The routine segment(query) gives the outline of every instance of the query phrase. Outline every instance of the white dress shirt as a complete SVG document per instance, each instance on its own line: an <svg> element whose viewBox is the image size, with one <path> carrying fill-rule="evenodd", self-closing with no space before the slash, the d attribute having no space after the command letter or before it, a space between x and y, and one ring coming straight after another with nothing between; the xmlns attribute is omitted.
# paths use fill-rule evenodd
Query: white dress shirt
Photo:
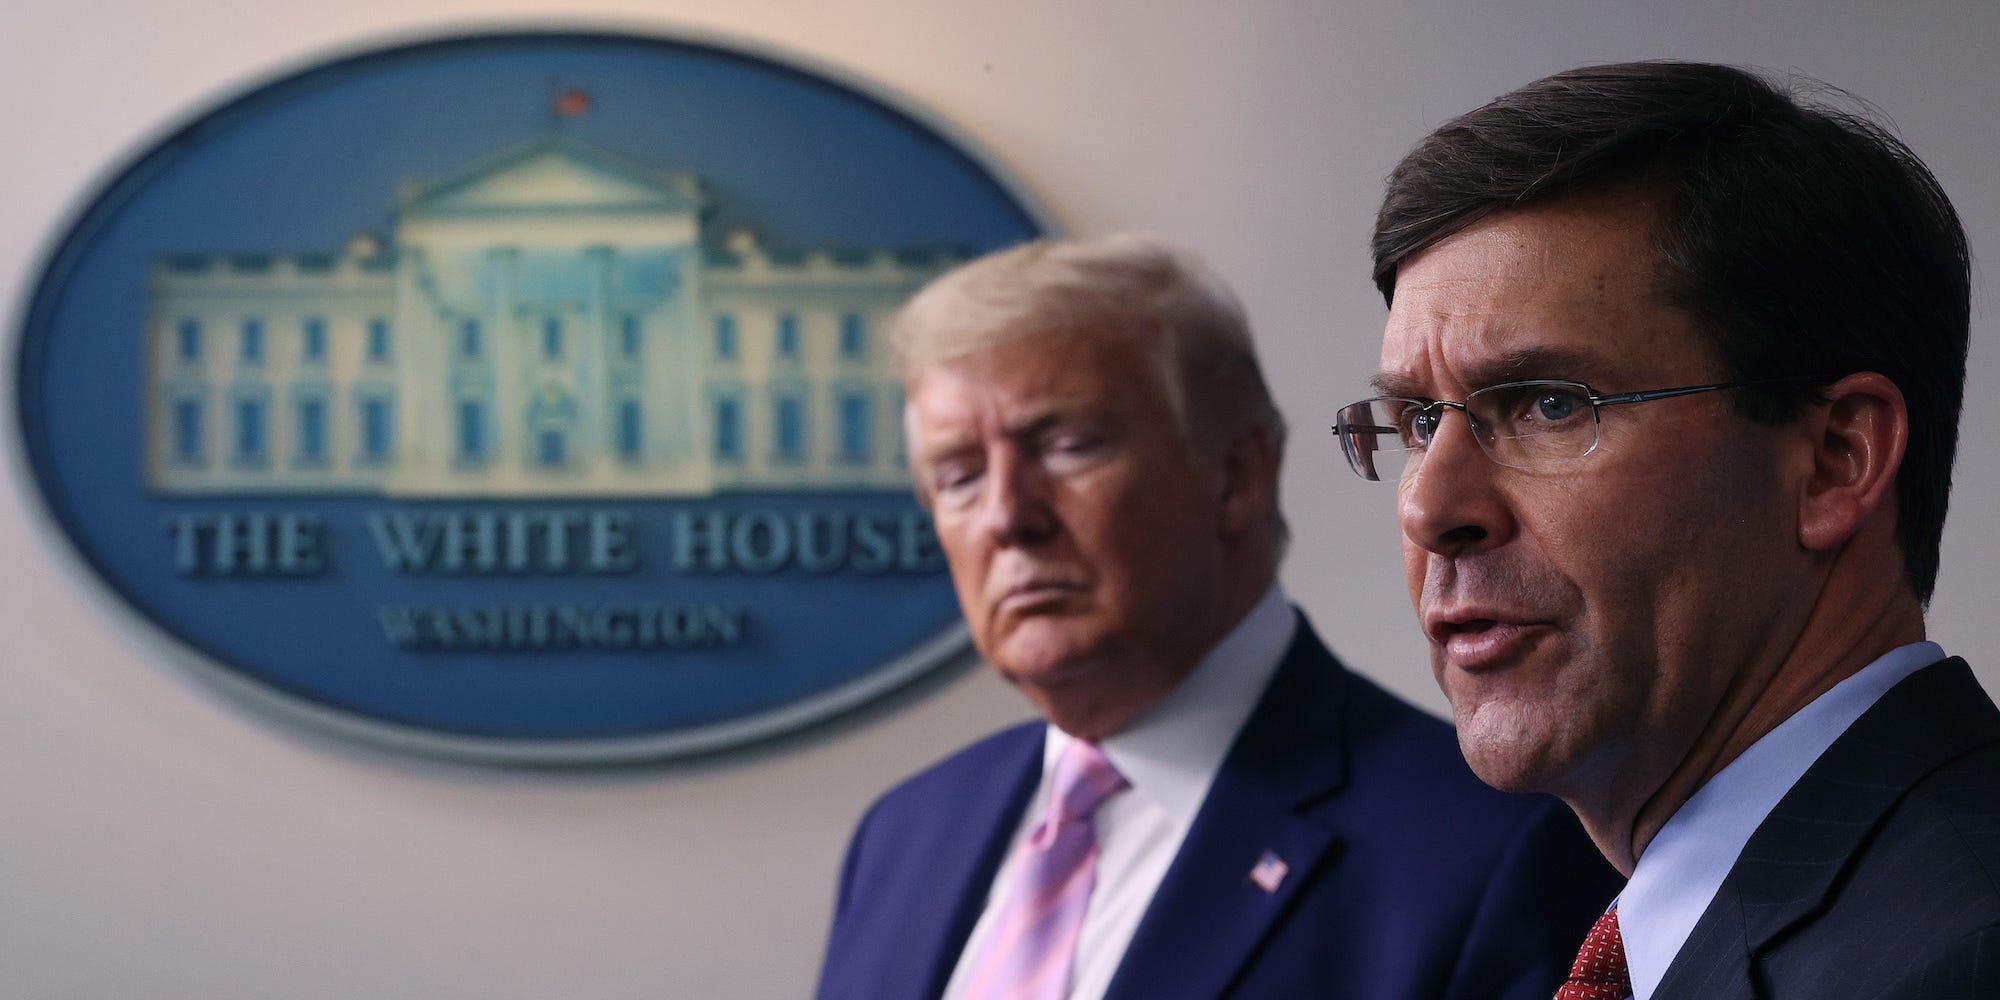
<svg viewBox="0 0 2000 1000"><path fill-rule="evenodd" d="M1134 723L1098 744L1130 786L1101 805L1093 818L1100 846L1096 874L1076 951L1070 1000L1099 1000L1105 992L1144 913L1186 835L1237 734L1256 705L1297 629L1296 619L1281 589L1274 584L1238 625L1199 662L1186 681ZM1001 906L1015 866L1014 855L1046 808L1053 765L1072 737L1053 726L1047 726L1041 783L1031 798L948 985L943 1000L958 1000Z"/></svg>
<svg viewBox="0 0 2000 1000"><path fill-rule="evenodd" d="M1757 827L1822 753L1887 691L1916 671L1945 657L1936 643L1919 642L1894 649L1839 683L1753 744L1684 803L1645 849L1618 900L1619 925L1636 1000L1649 1000Z"/></svg>

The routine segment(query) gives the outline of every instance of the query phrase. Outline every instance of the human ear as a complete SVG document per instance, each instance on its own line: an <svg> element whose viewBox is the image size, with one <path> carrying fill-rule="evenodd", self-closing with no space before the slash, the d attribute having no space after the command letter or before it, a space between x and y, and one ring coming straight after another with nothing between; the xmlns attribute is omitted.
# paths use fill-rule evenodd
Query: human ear
<svg viewBox="0 0 2000 1000"><path fill-rule="evenodd" d="M1225 537L1238 537L1253 529L1266 519L1276 502L1280 462L1280 447L1269 428L1261 424L1251 424L1238 433L1225 447L1222 458L1221 531Z"/></svg>
<svg viewBox="0 0 2000 1000"><path fill-rule="evenodd" d="M1808 550L1827 551L1848 542L1874 516L1893 509L1890 493L1906 449L1909 417L1902 392L1888 377L1872 371L1850 375L1821 391L1829 402L1808 417L1813 440L1812 468L1800 498L1799 538Z"/></svg>

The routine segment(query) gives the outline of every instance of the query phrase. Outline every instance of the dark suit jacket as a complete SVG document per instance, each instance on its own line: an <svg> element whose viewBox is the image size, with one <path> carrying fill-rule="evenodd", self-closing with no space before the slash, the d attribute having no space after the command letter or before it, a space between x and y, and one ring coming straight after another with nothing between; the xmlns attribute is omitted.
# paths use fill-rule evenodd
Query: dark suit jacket
<svg viewBox="0 0 2000 1000"><path fill-rule="evenodd" d="M1818 759L1758 828L1666 974L1655 998L1730 1000L1741 998L1890 998L1948 1000L2000 997L2000 714L1961 659L1953 658L1925 668L1890 690Z"/></svg>
<svg viewBox="0 0 2000 1000"><path fill-rule="evenodd" d="M1498 793L1478 782L1465 765L1449 728L1342 668L1302 620L1299 633L1232 748L1126 951L1107 993L1109 1000L1244 998L1548 1000L1589 927L1620 883L1559 801ZM1045 727L1035 722L1003 732L961 752L888 793L864 818L848 852L818 995L822 1000L930 1000L944 989L1041 772ZM1276 892L1265 892L1247 876L1267 849L1291 867Z"/></svg>

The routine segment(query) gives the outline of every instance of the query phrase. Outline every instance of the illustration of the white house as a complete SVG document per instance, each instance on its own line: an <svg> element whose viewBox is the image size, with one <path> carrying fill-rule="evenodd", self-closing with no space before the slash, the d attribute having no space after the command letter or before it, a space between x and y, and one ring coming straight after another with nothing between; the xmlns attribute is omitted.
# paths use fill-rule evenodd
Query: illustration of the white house
<svg viewBox="0 0 2000 1000"><path fill-rule="evenodd" d="M915 251L767 250L747 231L704 242L702 185L694 175L656 170L558 133L443 180L404 182L388 236L358 236L342 251L306 254L235 253L158 257L149 271L146 482L166 494L371 493L394 496L705 495L725 490L905 489L900 387L884 329L895 307L954 259Z"/></svg>

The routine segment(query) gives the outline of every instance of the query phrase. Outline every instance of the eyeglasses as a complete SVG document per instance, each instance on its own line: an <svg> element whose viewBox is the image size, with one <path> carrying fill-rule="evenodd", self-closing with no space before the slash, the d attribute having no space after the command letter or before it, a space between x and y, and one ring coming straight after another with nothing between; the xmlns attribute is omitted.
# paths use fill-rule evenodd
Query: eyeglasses
<svg viewBox="0 0 2000 1000"><path fill-rule="evenodd" d="M1498 384L1469 393L1463 402L1401 397L1375 397L1342 407L1332 428L1352 469L1365 480L1399 479L1405 465L1421 456L1436 435L1446 408L1461 411L1485 454L1498 465L1526 471L1547 471L1592 454L1599 441L1600 408L1759 385L1830 381L1820 376L1796 376L1597 395L1584 383L1560 380L1529 380Z"/></svg>

